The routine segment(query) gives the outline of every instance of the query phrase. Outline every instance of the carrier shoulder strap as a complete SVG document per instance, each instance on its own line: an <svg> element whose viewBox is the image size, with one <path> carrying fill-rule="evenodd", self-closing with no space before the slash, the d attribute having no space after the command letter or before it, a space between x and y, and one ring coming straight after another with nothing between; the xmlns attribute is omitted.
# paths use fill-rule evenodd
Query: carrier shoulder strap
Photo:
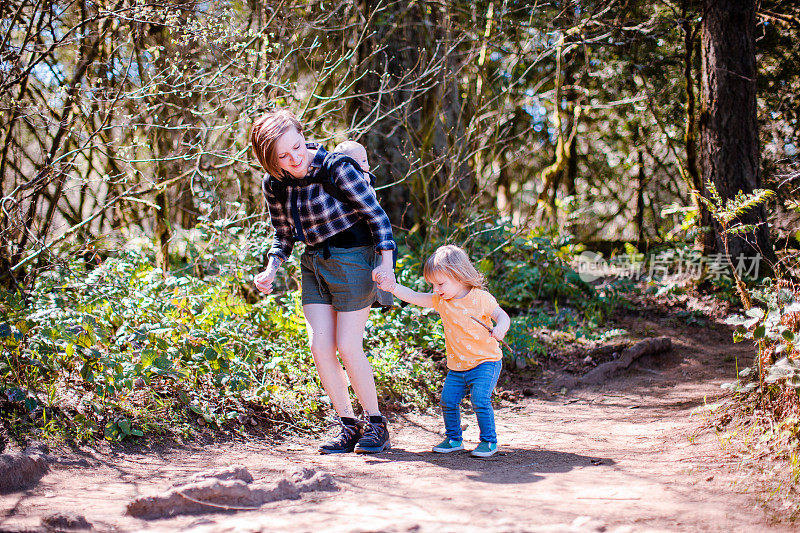
<svg viewBox="0 0 800 533"><path fill-rule="evenodd" d="M350 203L350 201L335 181L333 171L336 166L342 163L350 163L354 168L360 172L364 172L359 165L353 158L341 153L337 153L333 152L326 155L324 159L320 170L317 174L317 181L320 182L327 193L343 203ZM367 171L370 181L370 186L374 187L374 175Z"/></svg>
<svg viewBox="0 0 800 533"><path fill-rule="evenodd" d="M335 198L342 203L352 205L350 198L344 193L334 179L333 171L336 166L345 162L350 163L357 171L364 172L356 161L352 158L344 154L338 153L328 153L323 160L320 170L316 174L314 178L314 182L320 183L327 194ZM286 182L273 176L269 175L263 178L262 187L273 194L280 205L285 205L288 199L288 190ZM375 176L371 173L365 172L369 176L370 186L374 187Z"/></svg>
<svg viewBox="0 0 800 533"><path fill-rule="evenodd" d="M341 189L336 183L333 177L333 169L338 165L345 162L349 163L355 167L358 171L364 172L356 161L352 158L344 154L338 153L328 153L323 160L320 170L315 177L315 181L321 184L327 193L343 203L349 203L350 201ZM287 185L284 181L270 175L263 178L263 187L274 195L279 203L283 204L287 201L288 195ZM375 176L367 171L370 181L370 185L374 187Z"/></svg>

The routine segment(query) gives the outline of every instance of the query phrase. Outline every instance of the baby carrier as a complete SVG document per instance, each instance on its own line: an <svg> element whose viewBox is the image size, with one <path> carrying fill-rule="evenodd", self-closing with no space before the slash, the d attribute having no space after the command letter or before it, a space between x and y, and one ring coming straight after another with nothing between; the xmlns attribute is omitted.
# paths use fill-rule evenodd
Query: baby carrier
<svg viewBox="0 0 800 533"><path fill-rule="evenodd" d="M335 182L333 171L336 166L345 162L350 163L356 170L363 172L358 163L352 158L342 153L328 153L323 160L321 167L311 180L311 183L318 183L322 186L326 193L344 204L353 206L352 202ZM368 224L364 219L360 219L357 223L312 247L323 249L323 256L327 259L330 255L329 247L348 248L373 245L374 241ZM288 198L288 188L286 182L270 175L265 178L265 189L270 191L281 205L285 205ZM294 204L289 207L295 231L294 240L306 242L298 206ZM370 179L370 185L374 187L374 175L367 172Z"/></svg>

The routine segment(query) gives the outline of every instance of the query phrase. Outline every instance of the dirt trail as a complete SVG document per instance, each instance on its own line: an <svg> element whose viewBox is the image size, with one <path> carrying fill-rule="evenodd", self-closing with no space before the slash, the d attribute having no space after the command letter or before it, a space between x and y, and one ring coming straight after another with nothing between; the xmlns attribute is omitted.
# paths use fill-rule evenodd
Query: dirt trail
<svg viewBox="0 0 800 533"><path fill-rule="evenodd" d="M675 348L669 355L649 356L621 375L599 387L560 394L548 392L513 403L506 401L496 410L501 453L489 459L472 459L466 452L443 455L430 453L430 446L441 439L441 418L433 413L397 416L392 422L393 450L376 456L322 456L315 454L313 440L294 438L274 445L253 441L119 452L87 450L70 458L87 460L88 466L56 464L33 490L0 496L0 531L39 527L43 516L58 511L78 511L99 531L134 531L253 532L259 531L426 532L741 531L789 531L788 526L770 524L748 482L711 430L701 430L705 420L697 408L721 394L719 385L734 376L734 356L745 362L751 355L750 347L731 344L729 332L716 328L678 327L667 319L654 322L634 319L622 327L652 335L669 335ZM124 515L126 504L136 497L161 491L199 471L232 464L244 464L258 481L277 479L288 469L303 466L332 473L341 491L306 494L299 500L267 503L258 510L144 521ZM466 441L477 443L477 428L473 416L467 415Z"/></svg>

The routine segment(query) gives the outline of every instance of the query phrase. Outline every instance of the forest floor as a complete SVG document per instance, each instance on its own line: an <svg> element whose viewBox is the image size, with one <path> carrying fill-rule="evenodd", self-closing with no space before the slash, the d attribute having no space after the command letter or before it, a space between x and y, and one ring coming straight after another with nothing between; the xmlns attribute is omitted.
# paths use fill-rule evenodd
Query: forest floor
<svg viewBox="0 0 800 533"><path fill-rule="evenodd" d="M754 349L746 343L732 344L730 330L713 321L693 326L670 315L620 316L618 325L639 338L669 336L674 346L670 352L646 356L598 386L565 391L552 386L559 369L549 368L533 383L506 382L496 414L500 453L488 459L472 458L467 451L441 455L429 450L442 439L442 421L436 413L395 414L391 416L392 450L378 455L317 455L315 439L291 436L272 442L256 438L179 444L111 445L50 450L59 459L32 489L0 496L0 531L52 531L41 526L43 518L61 511L81 514L96 531L289 532L499 532L790 531L792 525L774 520L761 504L769 497L751 468L743 467L732 444L723 439L709 408L724 394L719 385L733 380L737 368L750 362ZM126 505L135 498L164 491L193 474L234 464L245 466L257 482L272 483L299 466L330 474L340 490L307 492L298 499L267 502L257 510L228 511L145 520L126 515ZM478 432L473 414L464 414L466 445L475 446Z"/></svg>

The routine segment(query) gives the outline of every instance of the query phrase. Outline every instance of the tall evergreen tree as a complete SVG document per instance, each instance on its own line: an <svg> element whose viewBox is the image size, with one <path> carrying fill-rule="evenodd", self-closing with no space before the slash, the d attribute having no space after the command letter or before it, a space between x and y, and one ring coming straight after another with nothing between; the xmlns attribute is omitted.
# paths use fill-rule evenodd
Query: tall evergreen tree
<svg viewBox="0 0 800 533"><path fill-rule="evenodd" d="M705 194L709 183L713 183L723 200L731 199L740 191L747 194L761 187L761 176L756 101L755 4L754 0L706 0L702 27L702 56L701 113L700 122L702 170ZM768 257L773 255L764 205L759 205L738 218L740 224L755 225L755 229L730 236L728 250L734 261L741 255L752 258L758 254ZM706 251L724 251L719 226L715 224L713 239L706 240Z"/></svg>

